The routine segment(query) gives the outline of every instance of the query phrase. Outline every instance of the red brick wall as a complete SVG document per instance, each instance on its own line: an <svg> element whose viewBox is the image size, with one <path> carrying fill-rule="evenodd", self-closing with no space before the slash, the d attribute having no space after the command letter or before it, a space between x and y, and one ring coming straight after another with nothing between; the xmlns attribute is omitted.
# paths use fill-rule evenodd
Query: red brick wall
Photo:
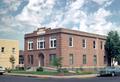
<svg viewBox="0 0 120 82"><path fill-rule="evenodd" d="M32 36L32 32L29 36L29 34L25 35L25 66L34 66L38 66L39 56L40 53L43 53L44 55L44 64L45 66L49 66L49 54L57 54L55 55L63 57L62 63L63 67L75 67L86 66L84 67L89 66L95 66L93 63L93 55L96 55L97 57L97 64L96 66L104 66L104 54L105 56L104 51L105 53L104 49L101 49L100 46L100 41L104 41L102 42L105 43L105 39L99 39L103 37L102 36L92 35L87 34L89 33L83 33L83 35L79 35L79 34L78 30L77 32L75 31L62 29L58 29L52 30L48 29L46 32L46 34L40 36L44 36L45 38L45 49L43 49L37 50L37 38L41 35L36 35L36 33L34 33L38 31L35 31L34 32ZM50 49L49 46L49 40L50 36L53 36L51 35L56 35L57 41L57 47L54 49ZM34 47L33 47L34 49L33 50L29 50L27 49L28 47L28 43L27 43L29 39L32 39L34 43ZM34 63L31 65L28 62L28 55L34 55ZM73 54L74 56L74 64L72 65L69 64L69 54ZM69 47L69 36L72 36L73 38L73 47ZM83 64L83 54L86 54L87 58L87 64ZM86 48L83 48L82 45L82 39L86 39L86 44L87 44ZM93 41L95 40L97 45L96 44L97 48L95 50L93 47ZM104 45L103 46L104 48Z"/></svg>
<svg viewBox="0 0 120 82"><path fill-rule="evenodd" d="M69 67L73 67L88 66L95 66L94 64L93 63L93 56L96 55L97 57L97 64L96 66L100 66L104 66L104 61L103 63L104 59L103 60L105 53L104 54L104 49L101 49L100 46L100 41L104 41L102 42L105 43L105 41L101 39L88 37L74 35L66 34L61 34L61 39L62 37L61 42L61 50L62 50L61 54L63 58L63 66ZM71 52L74 56L74 64L72 65L69 64L69 54L71 54ZM69 47L69 36L72 36L73 38L73 47ZM83 54L86 54L87 58L87 64L83 64ZM83 48L82 45L82 39L86 39L86 48ZM94 49L93 47L93 43L94 39L96 42L96 47L98 48Z"/></svg>
<svg viewBox="0 0 120 82"><path fill-rule="evenodd" d="M57 40L57 47L52 49L53 48L49 48L49 39L51 35L45 35L45 49L37 49L37 38L39 37L34 37L26 38L25 41L25 66L38 66L39 58L39 54L41 53L45 54L44 55L45 60L44 58L44 64L45 66L49 66L49 55L51 54L55 54L59 56L60 54L61 56L60 51L60 34L53 34L56 36ZM34 44L33 49L34 50L30 50L26 49L28 48L28 42L27 44L28 40L31 40L29 39L33 40L33 46ZM28 63L28 55L34 55L34 63L31 65Z"/></svg>

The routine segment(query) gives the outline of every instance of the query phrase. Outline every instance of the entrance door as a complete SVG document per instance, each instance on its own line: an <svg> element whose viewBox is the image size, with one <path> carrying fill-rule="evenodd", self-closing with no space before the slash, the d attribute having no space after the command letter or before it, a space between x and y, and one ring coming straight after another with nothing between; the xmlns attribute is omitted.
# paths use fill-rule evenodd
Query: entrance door
<svg viewBox="0 0 120 82"><path fill-rule="evenodd" d="M44 54L40 53L39 56L39 67L42 66L44 66Z"/></svg>

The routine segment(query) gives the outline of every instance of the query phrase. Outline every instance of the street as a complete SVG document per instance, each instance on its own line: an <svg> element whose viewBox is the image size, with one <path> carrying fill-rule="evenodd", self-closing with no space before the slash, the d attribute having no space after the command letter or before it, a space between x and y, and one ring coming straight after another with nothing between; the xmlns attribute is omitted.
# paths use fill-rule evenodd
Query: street
<svg viewBox="0 0 120 82"><path fill-rule="evenodd" d="M71 79L59 79L45 78L37 78L29 77L15 76L4 75L0 75L0 82L119 82L120 81L120 77L119 76L113 77L101 77L87 78Z"/></svg>

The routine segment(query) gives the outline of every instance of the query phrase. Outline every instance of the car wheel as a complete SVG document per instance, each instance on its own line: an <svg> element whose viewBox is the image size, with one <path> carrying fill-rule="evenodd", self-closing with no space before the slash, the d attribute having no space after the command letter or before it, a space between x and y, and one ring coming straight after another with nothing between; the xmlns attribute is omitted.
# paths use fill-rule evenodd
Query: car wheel
<svg viewBox="0 0 120 82"><path fill-rule="evenodd" d="M0 73L0 75L3 75L3 73Z"/></svg>
<svg viewBox="0 0 120 82"><path fill-rule="evenodd" d="M115 75L114 71L113 73L111 73L112 76L116 76Z"/></svg>

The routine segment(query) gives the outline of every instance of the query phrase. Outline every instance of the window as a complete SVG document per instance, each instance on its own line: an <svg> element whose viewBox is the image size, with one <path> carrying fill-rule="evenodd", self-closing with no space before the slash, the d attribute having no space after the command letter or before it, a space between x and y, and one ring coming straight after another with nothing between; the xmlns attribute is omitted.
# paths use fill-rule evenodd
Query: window
<svg viewBox="0 0 120 82"><path fill-rule="evenodd" d="M45 47L45 41L44 37L40 37L42 38L38 38L37 43L37 49L44 49Z"/></svg>
<svg viewBox="0 0 120 82"><path fill-rule="evenodd" d="M25 56L21 55L19 57L19 64L24 64L24 57Z"/></svg>
<svg viewBox="0 0 120 82"><path fill-rule="evenodd" d="M97 42L93 41L93 48L96 48L96 43Z"/></svg>
<svg viewBox="0 0 120 82"><path fill-rule="evenodd" d="M12 48L12 52L14 55L15 51L15 48Z"/></svg>
<svg viewBox="0 0 120 82"><path fill-rule="evenodd" d="M95 54L93 57L93 62L96 66L97 62L97 56Z"/></svg>
<svg viewBox="0 0 120 82"><path fill-rule="evenodd" d="M33 50L33 42L34 41L30 40L28 42L28 50Z"/></svg>
<svg viewBox="0 0 120 82"><path fill-rule="evenodd" d="M49 57L50 55L49 60L50 64L52 65L55 60L56 56L56 54L50 54Z"/></svg>
<svg viewBox="0 0 120 82"><path fill-rule="evenodd" d="M83 55L83 64L86 64L87 63L86 56L87 55Z"/></svg>
<svg viewBox="0 0 120 82"><path fill-rule="evenodd" d="M30 59L29 54L27 58L28 58L28 62L30 65Z"/></svg>
<svg viewBox="0 0 120 82"><path fill-rule="evenodd" d="M57 37L53 36L51 37L50 38L50 48L56 48L57 44L56 38Z"/></svg>
<svg viewBox="0 0 120 82"><path fill-rule="evenodd" d="M33 64L33 55L28 55L28 60L29 64Z"/></svg>
<svg viewBox="0 0 120 82"><path fill-rule="evenodd" d="M69 37L69 46L72 47L73 47L73 37Z"/></svg>
<svg viewBox="0 0 120 82"><path fill-rule="evenodd" d="M103 49L103 42L101 40L100 45L101 49Z"/></svg>
<svg viewBox="0 0 120 82"><path fill-rule="evenodd" d="M104 64L106 64L107 60L105 59L107 59L105 55L104 58Z"/></svg>
<svg viewBox="0 0 120 82"><path fill-rule="evenodd" d="M1 52L4 52L5 51L5 47L1 47Z"/></svg>
<svg viewBox="0 0 120 82"><path fill-rule="evenodd" d="M84 38L82 41L82 47L86 48L86 40Z"/></svg>
<svg viewBox="0 0 120 82"><path fill-rule="evenodd" d="M73 56L73 54L70 54L69 57L69 61L70 65L73 65L74 61Z"/></svg>

